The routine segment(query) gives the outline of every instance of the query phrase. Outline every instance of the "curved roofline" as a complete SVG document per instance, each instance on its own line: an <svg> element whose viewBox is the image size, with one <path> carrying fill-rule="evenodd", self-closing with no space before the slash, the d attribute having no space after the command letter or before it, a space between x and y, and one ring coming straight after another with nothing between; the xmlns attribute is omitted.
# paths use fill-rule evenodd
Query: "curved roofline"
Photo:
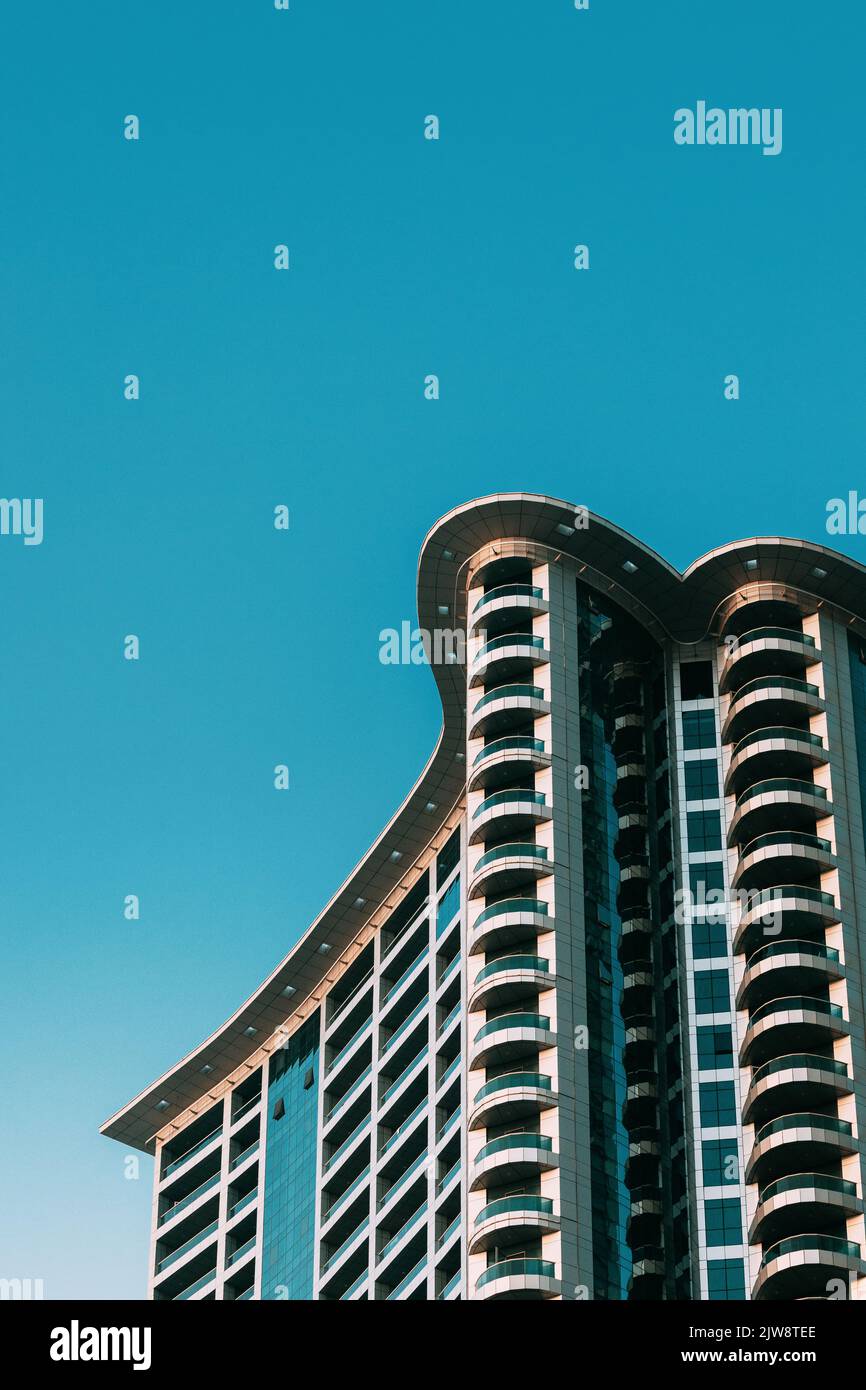
<svg viewBox="0 0 866 1390"><path fill-rule="evenodd" d="M451 509L430 529L420 549L417 576L418 625L429 632L444 625L443 608L453 628L465 625L465 585L461 577L472 557L488 544L507 539L527 540L556 555L568 556L622 606L680 643L696 643L705 637L719 604L740 588L762 582L788 585L860 618L866 618L866 566L820 544L779 537L756 537L714 548L680 573L655 551L604 518L588 511L585 530L572 526L582 506L539 494L507 491L478 498ZM101 1132L133 1147L152 1152L156 1134L191 1106L208 1098L322 983L329 970L397 888L446 823L464 789L465 690L461 666L454 664L432 665L443 706L443 723L434 751L403 803L303 935L248 999L217 1030L103 1124ZM400 847L401 863L391 862L392 849ZM287 987L298 1003L287 1009ZM258 1044L243 1031L254 1026ZM631 574L622 567L627 560L636 567Z"/></svg>

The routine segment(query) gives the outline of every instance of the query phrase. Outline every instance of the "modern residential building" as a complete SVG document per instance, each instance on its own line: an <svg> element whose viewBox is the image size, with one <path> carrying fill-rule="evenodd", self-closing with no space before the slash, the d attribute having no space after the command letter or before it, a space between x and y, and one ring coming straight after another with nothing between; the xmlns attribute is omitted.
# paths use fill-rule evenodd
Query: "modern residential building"
<svg viewBox="0 0 866 1390"><path fill-rule="evenodd" d="M556 499L520 493L491 496L454 509L429 532L420 556L417 603L445 713L437 748L405 803L305 935L234 1017L102 1127L116 1141L157 1156L148 1275L153 1299L721 1299L862 1298L866 1292L862 1135L866 1134L866 568L821 546L772 536L720 547L681 573L617 526Z"/></svg>

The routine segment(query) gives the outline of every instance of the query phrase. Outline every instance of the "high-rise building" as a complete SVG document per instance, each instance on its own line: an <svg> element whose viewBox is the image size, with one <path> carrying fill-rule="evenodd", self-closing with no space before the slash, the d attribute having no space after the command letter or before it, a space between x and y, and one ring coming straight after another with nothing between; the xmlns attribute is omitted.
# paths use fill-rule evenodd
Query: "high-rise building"
<svg viewBox="0 0 866 1390"><path fill-rule="evenodd" d="M434 526L422 548L418 584L419 631L398 633L382 659L429 656L444 708L443 731L427 766L394 818L304 936L233 1018L104 1125L105 1134L157 1157L148 1285L154 1299L771 1299L865 1296L862 1134L866 1133L866 568L819 545L768 536L715 549L681 574L644 545L605 520L548 497L519 493L491 496L455 509Z"/></svg>

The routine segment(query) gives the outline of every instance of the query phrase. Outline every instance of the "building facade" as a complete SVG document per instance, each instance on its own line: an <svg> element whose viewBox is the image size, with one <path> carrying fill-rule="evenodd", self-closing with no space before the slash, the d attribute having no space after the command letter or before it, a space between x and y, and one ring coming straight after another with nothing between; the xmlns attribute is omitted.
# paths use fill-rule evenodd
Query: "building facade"
<svg viewBox="0 0 866 1390"><path fill-rule="evenodd" d="M114 1140L156 1155L148 1292L154 1299L735 1299L864 1298L866 1279L861 1132L866 1134L866 568L819 545L765 537L716 549L682 574L614 525L558 500L522 493L490 496L449 512L426 537L419 564L418 609L443 705L443 728L430 762L392 821L297 945L233 1018L102 1127Z"/></svg>

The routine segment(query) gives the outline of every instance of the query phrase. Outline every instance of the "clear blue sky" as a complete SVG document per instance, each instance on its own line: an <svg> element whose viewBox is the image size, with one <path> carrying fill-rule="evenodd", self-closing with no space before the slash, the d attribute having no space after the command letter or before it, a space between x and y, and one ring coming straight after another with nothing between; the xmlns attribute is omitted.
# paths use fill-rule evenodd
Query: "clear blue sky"
<svg viewBox="0 0 866 1390"><path fill-rule="evenodd" d="M843 4L593 0L586 14L566 0L293 0L286 14L266 0L152 0L136 6L18 3L5 18L2 87L2 495L46 499L43 545L0 536L3 613L0 796L4 1136L0 1151L0 1276L44 1278L48 1297L143 1295L151 1180L124 1181L122 1148L98 1136L99 1122L220 1024L294 942L402 799L435 742L440 713L429 671L378 664L378 630L413 618L416 556L425 531L450 506L486 492L518 488L560 495L611 517L682 567L714 544L761 532L823 539L826 499L865 485L863 7ZM784 108L784 152L674 146L673 112L697 103ZM141 638L140 663L121 659L125 633ZM590 244L590 272L571 268L575 243ZM292 270L273 271L274 244L290 245ZM271 529L272 508L291 507L289 534ZM290 765L292 790L272 789L275 763ZM140 373L141 401L124 402L121 382ZM723 377L740 374L741 400L723 401ZM125 114L141 117L140 142L121 138ZM141 895L141 921L124 921L125 894ZM440 142L421 138L425 115L441 117ZM425 402L422 380L440 374L441 400ZM863 541L841 542L863 560Z"/></svg>

